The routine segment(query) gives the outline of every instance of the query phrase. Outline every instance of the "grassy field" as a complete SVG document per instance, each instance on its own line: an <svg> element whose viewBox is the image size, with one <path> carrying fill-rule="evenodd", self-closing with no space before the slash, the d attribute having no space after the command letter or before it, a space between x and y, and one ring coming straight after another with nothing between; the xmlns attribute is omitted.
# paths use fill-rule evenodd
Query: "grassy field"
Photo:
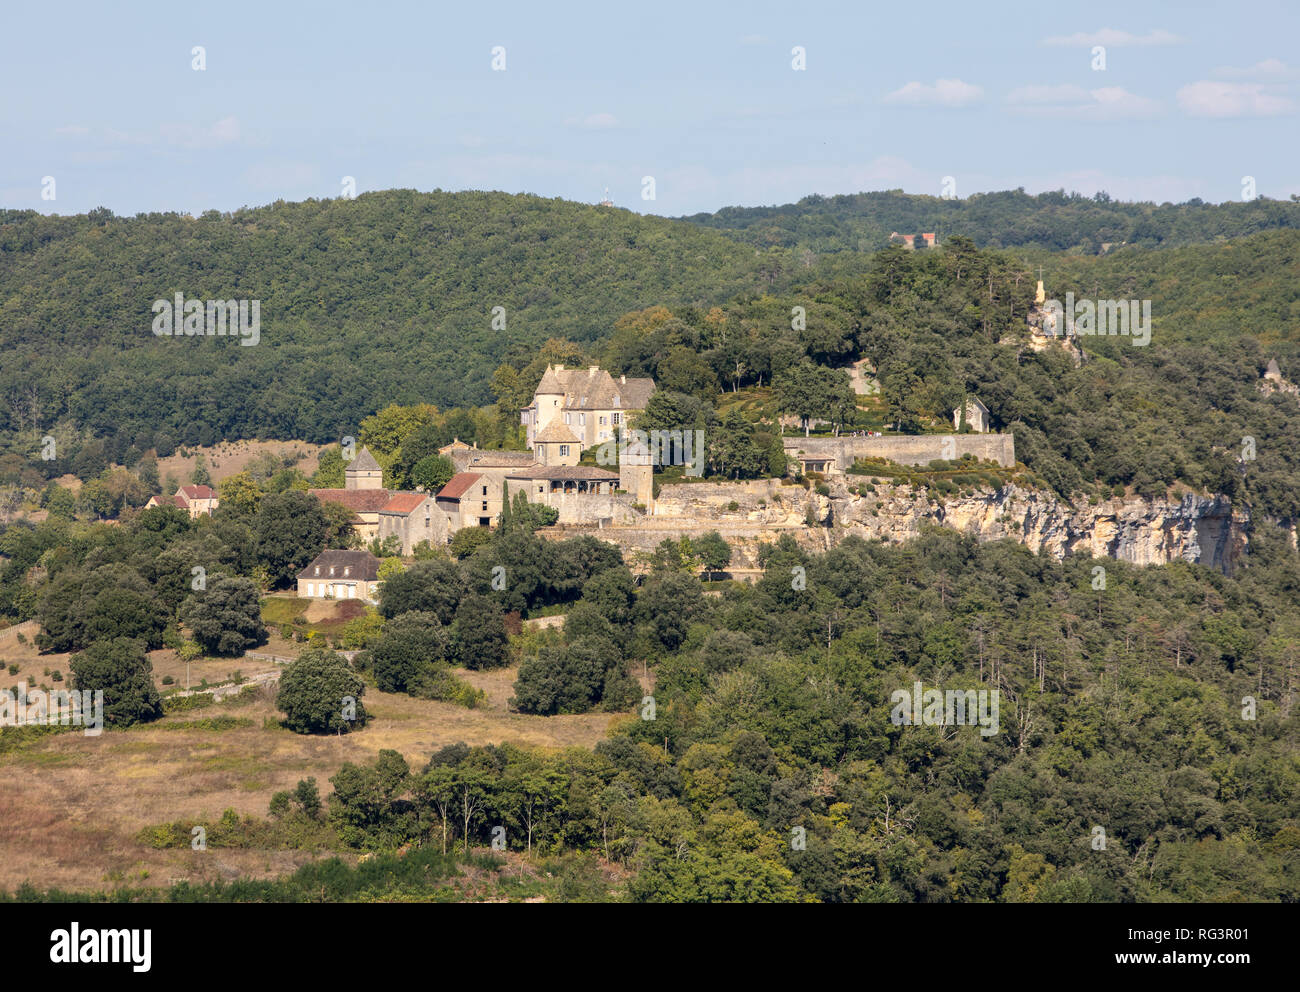
<svg viewBox="0 0 1300 992"><path fill-rule="evenodd" d="M415 768L423 765L435 749L460 741L476 744L512 742L542 747L595 746L618 716L607 713L550 717L509 713L507 707L516 670L458 673L487 694L487 705L477 710L368 689L364 702L373 719L362 731L341 737L305 737L279 727L273 687L255 691L252 699L218 703L166 717L152 724L90 738L77 729L50 734L32 728L7 728L0 733L25 735L15 747L0 748L0 890L12 891L28 880L36 887L80 891L163 886L182 880L197 882L280 876L320 856L308 852L213 849L203 852L152 849L134 839L140 828L169 821L216 820L226 808L264 818L272 793L293 788L300 778L315 777L324 796L331 791L328 781L345 761L369 762L383 749L399 750ZM33 623L0 631L0 657L19 668L0 683L56 686L44 670L68 672L66 655L35 653ZM244 658L193 661L190 682L227 680L237 669L244 679L278 668L273 662ZM184 683L184 663L168 650L151 653L159 689L174 690ZM189 724L215 716L229 716L230 730L197 729ZM294 656L302 647L275 639L259 651ZM162 687L162 676L171 675L179 685Z"/></svg>

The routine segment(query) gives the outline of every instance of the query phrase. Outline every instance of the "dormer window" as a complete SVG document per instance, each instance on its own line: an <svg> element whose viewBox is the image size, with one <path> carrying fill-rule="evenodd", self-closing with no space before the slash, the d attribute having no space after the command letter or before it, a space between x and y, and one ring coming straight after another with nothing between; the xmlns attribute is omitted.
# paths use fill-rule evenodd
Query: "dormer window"
<svg viewBox="0 0 1300 992"><path fill-rule="evenodd" d="M613 398L613 405L615 408L619 408L621 404L620 402L620 398L617 394Z"/></svg>
<svg viewBox="0 0 1300 992"><path fill-rule="evenodd" d="M350 567L345 567L343 573L344 577L348 577L350 574Z"/></svg>
<svg viewBox="0 0 1300 992"><path fill-rule="evenodd" d="M320 566L316 566L314 572L315 576L319 576L321 571Z"/></svg>
<svg viewBox="0 0 1300 992"><path fill-rule="evenodd" d="M581 398L580 406L585 407L587 403L587 397L586 398L585 396Z"/></svg>
<svg viewBox="0 0 1300 992"><path fill-rule="evenodd" d="M335 575L335 568L334 566L330 566L329 570L329 574L331 577Z"/></svg>

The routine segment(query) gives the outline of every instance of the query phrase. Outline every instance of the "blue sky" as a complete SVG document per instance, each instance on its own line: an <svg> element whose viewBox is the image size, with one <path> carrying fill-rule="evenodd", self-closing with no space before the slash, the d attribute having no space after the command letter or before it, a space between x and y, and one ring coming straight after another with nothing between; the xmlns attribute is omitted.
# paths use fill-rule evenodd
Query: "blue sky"
<svg viewBox="0 0 1300 992"><path fill-rule="evenodd" d="M618 206L663 215L792 201L802 196L892 188L938 195L951 175L957 196L1000 188L1105 190L1122 199L1239 199L1247 175L1266 197L1300 193L1300 54L1300 3L1153 3L688 3L242 3L227 3L9 4L2 13L6 84L0 95L0 206L66 214L106 205L121 215L161 209L189 212L340 195L344 176L354 177L357 189L493 189L596 202L607 188ZM505 71L491 68L495 46L505 47ZM194 46L205 48L205 70L192 69ZM805 50L806 70L792 69L795 45ZM645 176L654 176L655 200L641 197ZM1096 44L1105 47L1105 69L1093 69ZM46 176L54 178L54 201L40 196Z"/></svg>

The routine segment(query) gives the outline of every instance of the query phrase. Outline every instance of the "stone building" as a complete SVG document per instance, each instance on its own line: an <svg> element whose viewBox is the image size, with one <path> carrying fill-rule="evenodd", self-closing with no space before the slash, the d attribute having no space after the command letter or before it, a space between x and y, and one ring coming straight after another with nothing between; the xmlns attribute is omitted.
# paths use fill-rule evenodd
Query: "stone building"
<svg viewBox="0 0 1300 992"><path fill-rule="evenodd" d="M502 487L489 477L478 472L463 472L456 475L436 494L435 501L438 508L447 518L450 534L465 527L492 527L500 516Z"/></svg>
<svg viewBox="0 0 1300 992"><path fill-rule="evenodd" d="M391 494L387 489L308 489L309 494L316 496L321 502L333 503L344 506L353 512L353 528L364 543L378 535L379 517L380 511L388 504Z"/></svg>
<svg viewBox="0 0 1300 992"><path fill-rule="evenodd" d="M619 488L633 496L635 503L650 508L654 504L653 483L653 459L649 446L638 438L634 438L623 446L619 461Z"/></svg>
<svg viewBox="0 0 1300 992"><path fill-rule="evenodd" d="M388 502L392 494L383 487L381 468L368 449L363 447L360 454L345 466L345 488L309 489L309 493L323 502L335 503L353 511L353 529L363 541L368 541L378 535L379 513Z"/></svg>
<svg viewBox="0 0 1300 992"><path fill-rule="evenodd" d="M532 444L536 462L541 465L558 466L576 466L579 462L583 446L580 440L569 427L557 418L552 420L535 435Z"/></svg>
<svg viewBox="0 0 1300 992"><path fill-rule="evenodd" d="M553 466L538 465L510 473L505 482L507 498L513 499L521 491L530 502L551 507L559 513L558 524L589 523L613 517L616 492L620 476L616 473L589 466ZM630 507L631 497L621 499Z"/></svg>
<svg viewBox="0 0 1300 992"><path fill-rule="evenodd" d="M383 488L382 469L367 448L363 447L361 452L350 462L345 466L345 488L349 490L371 490Z"/></svg>
<svg viewBox="0 0 1300 992"><path fill-rule="evenodd" d="M977 397L967 397L965 407L965 422L976 433L988 433L991 425L990 411ZM960 429L962 418L962 410L960 407L953 410L953 419L954 429Z"/></svg>
<svg viewBox="0 0 1300 992"><path fill-rule="evenodd" d="M360 599L374 602L377 598L379 559L365 551L339 550L325 550L298 575L297 596L305 598Z"/></svg>
<svg viewBox="0 0 1300 992"><path fill-rule="evenodd" d="M170 500L160 500L156 497L151 497L145 505L148 508L169 504L186 511L192 520L201 515L210 515L219 505L218 494L208 485L191 485L180 487Z"/></svg>
<svg viewBox="0 0 1300 992"><path fill-rule="evenodd" d="M538 442L547 445L546 458L567 457L549 449L568 445L572 455L580 455L582 450L615 438L619 428L627 425L629 417L644 410L655 388L654 381L649 378L614 377L595 365L585 369L565 369L562 365L548 366L535 392L532 403L521 411L521 422L526 427L526 444L535 451ZM575 440L569 441L565 433L557 430L544 437L548 425L561 424ZM549 460L546 464L564 464Z"/></svg>
<svg viewBox="0 0 1300 992"><path fill-rule="evenodd" d="M426 541L435 548L448 543L450 532L450 522L447 514L440 510L435 499L431 494L423 492L394 492L378 514L377 536L381 542L390 537L398 538L402 555L411 556L417 544Z"/></svg>

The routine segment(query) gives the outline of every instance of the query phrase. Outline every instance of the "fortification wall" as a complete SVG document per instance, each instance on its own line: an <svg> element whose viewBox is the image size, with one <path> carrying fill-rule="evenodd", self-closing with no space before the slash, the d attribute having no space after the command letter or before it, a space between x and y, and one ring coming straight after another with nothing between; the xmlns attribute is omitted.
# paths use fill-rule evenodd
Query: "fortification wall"
<svg viewBox="0 0 1300 992"><path fill-rule="evenodd" d="M955 459L969 453L980 459L994 461L1004 467L1013 467L1015 463L1014 434L954 434L950 435L916 435L873 437L856 436L795 438L783 439L787 456L801 455L833 459L832 471L845 472L857 458L886 458L901 465L922 465L938 459Z"/></svg>

